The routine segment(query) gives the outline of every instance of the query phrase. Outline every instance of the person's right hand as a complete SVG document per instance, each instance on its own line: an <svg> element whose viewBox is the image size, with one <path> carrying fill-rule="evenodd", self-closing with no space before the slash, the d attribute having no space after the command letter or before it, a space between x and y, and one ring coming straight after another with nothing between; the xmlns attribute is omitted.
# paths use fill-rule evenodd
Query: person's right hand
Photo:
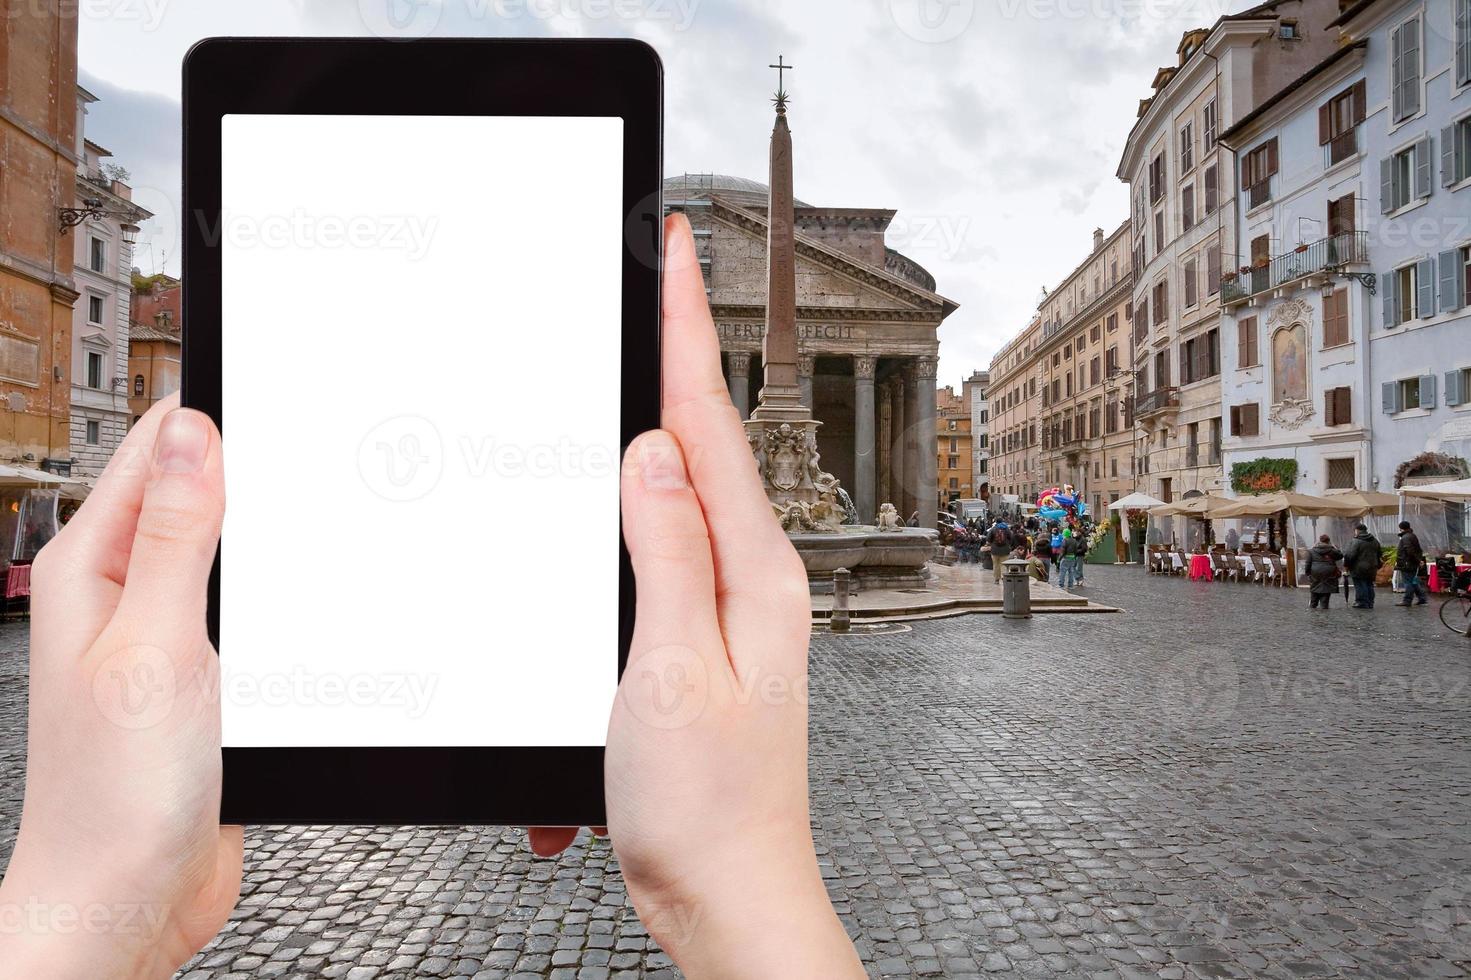
<svg viewBox="0 0 1471 980"><path fill-rule="evenodd" d="M805 571L766 500L743 428L721 375L718 344L688 221L677 215L666 221L663 354L665 430L645 434L629 449L622 486L624 530L637 581L637 627L610 724L606 761L606 794L612 843L635 907L656 940L690 977L862 978L865 973L827 897L815 857L808 808L806 697L810 607ZM537 853L554 854L570 843L573 831L534 831Z"/></svg>

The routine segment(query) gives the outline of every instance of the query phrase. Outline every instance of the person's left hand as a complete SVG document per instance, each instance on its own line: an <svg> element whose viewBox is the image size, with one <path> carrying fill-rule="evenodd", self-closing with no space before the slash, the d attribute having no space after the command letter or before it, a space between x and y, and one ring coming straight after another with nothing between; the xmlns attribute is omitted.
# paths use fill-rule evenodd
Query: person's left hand
<svg viewBox="0 0 1471 980"><path fill-rule="evenodd" d="M168 977L220 930L240 894L242 829L219 826L221 775L218 661L205 632L206 591L224 509L221 439L212 421L171 398L157 405L132 429L91 495L66 527L36 558L32 575L29 742L25 800L17 847L0 889L0 977Z"/></svg>

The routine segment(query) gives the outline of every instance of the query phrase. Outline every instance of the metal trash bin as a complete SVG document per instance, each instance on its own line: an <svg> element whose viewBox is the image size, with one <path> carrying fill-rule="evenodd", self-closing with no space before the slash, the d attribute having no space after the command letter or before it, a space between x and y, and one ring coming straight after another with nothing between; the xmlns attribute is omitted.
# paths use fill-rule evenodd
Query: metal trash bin
<svg viewBox="0 0 1471 980"><path fill-rule="evenodd" d="M1029 563L1022 558L1012 558L1003 562L1003 616L1008 619L1031 619L1030 586Z"/></svg>

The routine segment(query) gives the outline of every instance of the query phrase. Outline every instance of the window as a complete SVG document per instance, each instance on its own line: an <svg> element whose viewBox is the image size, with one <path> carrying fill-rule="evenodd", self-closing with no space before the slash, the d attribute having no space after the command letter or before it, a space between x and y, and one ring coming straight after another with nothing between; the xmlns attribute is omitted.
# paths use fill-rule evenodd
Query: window
<svg viewBox="0 0 1471 980"><path fill-rule="evenodd" d="M1393 31L1391 38L1391 98L1392 120L1397 123L1415 115L1420 111L1422 83L1420 21L1418 15L1403 23Z"/></svg>
<svg viewBox="0 0 1471 980"><path fill-rule="evenodd" d="M1442 185L1449 187L1471 178L1471 115L1456 122L1442 131Z"/></svg>
<svg viewBox="0 0 1471 980"><path fill-rule="evenodd" d="M1187 466L1194 467L1200 465L1199 446L1199 423L1190 423L1187 428L1186 461Z"/></svg>
<svg viewBox="0 0 1471 980"><path fill-rule="evenodd" d="M1283 20L1279 24L1279 38L1283 40L1296 40L1301 39L1301 36L1297 21Z"/></svg>
<svg viewBox="0 0 1471 980"><path fill-rule="evenodd" d="M1163 250L1166 242L1165 235L1164 210L1161 210L1155 213L1155 248L1156 254Z"/></svg>
<svg viewBox="0 0 1471 980"><path fill-rule="evenodd" d="M1217 102L1213 100L1204 107L1203 114L1203 141L1204 149L1208 151L1216 145L1218 132L1218 117Z"/></svg>
<svg viewBox="0 0 1471 980"><path fill-rule="evenodd" d="M1398 395L1397 411L1404 411L1417 409L1421 407L1421 393L1420 378L1397 381Z"/></svg>
<svg viewBox="0 0 1471 980"><path fill-rule="evenodd" d="M1156 386L1156 390L1170 386L1170 372L1168 356L1166 351L1156 352L1154 367L1154 374Z"/></svg>
<svg viewBox="0 0 1471 980"><path fill-rule="evenodd" d="M1184 283L1185 305L1187 309L1195 307L1198 303L1198 269L1197 260L1193 257L1185 262L1183 272L1185 281Z"/></svg>
<svg viewBox="0 0 1471 980"><path fill-rule="evenodd" d="M1236 322L1236 368L1255 368L1262 365L1256 352L1256 316L1248 316Z"/></svg>
<svg viewBox="0 0 1471 980"><path fill-rule="evenodd" d="M1432 195L1432 139L1427 136L1413 145L1397 152L1381 163L1381 211L1387 215L1416 201L1428 198Z"/></svg>
<svg viewBox="0 0 1471 980"><path fill-rule="evenodd" d="M948 488L952 490L956 490L959 489L959 483L958 478L953 477L949 479Z"/></svg>
<svg viewBox="0 0 1471 980"><path fill-rule="evenodd" d="M1189 384L1219 375L1219 330L1211 330L1204 334L1185 341L1179 348L1181 384Z"/></svg>
<svg viewBox="0 0 1471 980"><path fill-rule="evenodd" d="M1148 179L1149 185L1149 199L1151 205L1158 203L1163 195L1165 183L1165 164L1164 155L1160 154L1150 163Z"/></svg>
<svg viewBox="0 0 1471 980"><path fill-rule="evenodd" d="M103 354L89 350L86 354L86 386L93 389L99 389L103 387Z"/></svg>
<svg viewBox="0 0 1471 980"><path fill-rule="evenodd" d="M1354 490L1356 485L1356 468L1355 459L1351 458L1335 458L1326 460L1326 489L1331 490Z"/></svg>
<svg viewBox="0 0 1471 980"><path fill-rule="evenodd" d="M1222 268L1221 263L1221 251L1219 246L1210 246L1207 250L1207 271L1206 275L1208 295L1215 296L1220 292Z"/></svg>
<svg viewBox="0 0 1471 980"><path fill-rule="evenodd" d="M1106 331L1111 334L1116 332L1118 328L1119 320L1118 314L1110 314L1107 320Z"/></svg>
<svg viewBox="0 0 1471 980"><path fill-rule="evenodd" d="M1357 126L1364 121L1366 114L1366 83L1362 80L1337 95L1327 103L1319 107L1319 143L1327 148L1325 162L1330 167L1358 153Z"/></svg>
<svg viewBox="0 0 1471 980"><path fill-rule="evenodd" d="M104 272L106 265L106 245L103 239L91 236L90 243L89 268L95 272Z"/></svg>
<svg viewBox="0 0 1471 980"><path fill-rule="evenodd" d="M1209 463L1213 465L1219 465L1222 457L1221 449L1222 443L1222 419L1218 416L1210 419L1210 450Z"/></svg>
<svg viewBox="0 0 1471 980"><path fill-rule="evenodd" d="M1182 190L1181 199L1182 221L1182 231L1188 232L1195 224L1195 189L1193 185L1187 185Z"/></svg>
<svg viewBox="0 0 1471 980"><path fill-rule="evenodd" d="M1149 317L1149 302L1147 297L1140 307L1134 320L1134 329L1133 334L1135 342L1141 344L1147 339L1150 322Z"/></svg>
<svg viewBox="0 0 1471 980"><path fill-rule="evenodd" d="M89 420L85 422L85 441L87 445L92 446L100 445L100 422L95 420Z"/></svg>
<svg viewBox="0 0 1471 980"><path fill-rule="evenodd" d="M1111 346L1106 350L1105 357L1105 376L1112 377L1117 374L1119 370L1118 351L1117 346Z"/></svg>
<svg viewBox="0 0 1471 980"><path fill-rule="evenodd" d="M1081 336L1077 338L1075 346L1078 353L1082 353L1085 348L1085 339Z"/></svg>
<svg viewBox="0 0 1471 980"><path fill-rule="evenodd" d="M1234 437L1250 437L1259 435L1259 423L1260 405L1255 403L1232 406L1230 412L1230 434Z"/></svg>
<svg viewBox="0 0 1471 980"><path fill-rule="evenodd" d="M135 376L133 383L133 392L135 396L143 396L145 393L145 383L144 376L140 374Z"/></svg>
<svg viewBox="0 0 1471 980"><path fill-rule="evenodd" d="M1455 52L1455 77L1458 85L1471 85L1471 0L1457 0Z"/></svg>
<svg viewBox="0 0 1471 980"><path fill-rule="evenodd" d="M1242 190L1249 194L1249 206L1254 208L1271 200L1270 178L1279 171L1278 141L1275 137L1246 154L1242 167Z"/></svg>
<svg viewBox="0 0 1471 980"><path fill-rule="evenodd" d="M100 325L103 321L104 309L104 302L102 297L93 295L88 297L88 322L91 324L96 324Z"/></svg>
<svg viewBox="0 0 1471 980"><path fill-rule="evenodd" d="M1168 281L1161 281L1154 286L1153 294L1154 316L1154 324L1157 326L1165 322L1167 315L1168 291Z"/></svg>
<svg viewBox="0 0 1471 980"><path fill-rule="evenodd" d="M1194 166L1194 151L1193 122L1187 124L1180 130L1180 157L1182 174L1191 171Z"/></svg>
<svg viewBox="0 0 1471 980"><path fill-rule="evenodd" d="M1068 397L1073 396L1073 377L1071 371L1066 376L1065 392Z"/></svg>
<svg viewBox="0 0 1471 980"><path fill-rule="evenodd" d="M1383 275L1381 279L1385 329L1389 329L1419 317L1434 315L1436 260L1427 259Z"/></svg>
<svg viewBox="0 0 1471 980"><path fill-rule="evenodd" d="M1214 213L1219 203L1218 167L1212 164L1204 172L1204 213L1208 215Z"/></svg>
<svg viewBox="0 0 1471 980"><path fill-rule="evenodd" d="M1331 237L1353 233L1356 229L1355 206L1355 199L1352 193L1328 203L1328 232Z"/></svg>
<svg viewBox="0 0 1471 980"><path fill-rule="evenodd" d="M1348 387L1338 387L1324 391L1325 409L1325 424L1329 427L1352 424L1351 389Z"/></svg>
<svg viewBox="0 0 1471 980"><path fill-rule="evenodd" d="M1445 400L1448 407L1455 407L1471 403L1471 367L1446 373L1446 395Z"/></svg>
<svg viewBox="0 0 1471 980"><path fill-rule="evenodd" d="M1323 347L1328 348L1346 345L1350 342L1348 315L1348 290L1338 289L1324 296L1324 326Z"/></svg>
<svg viewBox="0 0 1471 980"><path fill-rule="evenodd" d="M947 469L957 469L959 466L959 456L947 456Z"/></svg>
<svg viewBox="0 0 1471 980"><path fill-rule="evenodd" d="M1100 383L1101 377L1101 365L1100 358L1096 356L1091 359L1089 366L1089 381L1090 385L1096 385Z"/></svg>
<svg viewBox="0 0 1471 980"><path fill-rule="evenodd" d="M1101 324L1095 324L1090 331L1090 342L1096 343L1100 340L1102 327Z"/></svg>

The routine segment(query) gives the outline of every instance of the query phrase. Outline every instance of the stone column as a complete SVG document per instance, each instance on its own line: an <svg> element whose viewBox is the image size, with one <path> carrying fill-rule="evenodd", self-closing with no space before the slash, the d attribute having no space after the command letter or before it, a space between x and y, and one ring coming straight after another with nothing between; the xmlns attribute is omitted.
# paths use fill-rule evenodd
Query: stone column
<svg viewBox="0 0 1471 980"><path fill-rule="evenodd" d="M936 390L937 361L934 357L920 357L914 362L914 379L917 392L917 412L912 426L916 436L917 458L917 472L915 480L918 507L922 527L935 528L938 507L937 462L938 447Z"/></svg>
<svg viewBox="0 0 1471 980"><path fill-rule="evenodd" d="M933 426L926 434L922 427L922 413L924 401L923 385L916 372L916 362L910 359L905 366L905 419L904 448L904 495L906 500L903 515L907 522L912 514L918 514L921 526L927 526L925 513L920 505L923 489L920 483L922 475L922 457L926 454L926 445L932 451L936 443ZM929 520L934 521L931 513Z"/></svg>
<svg viewBox="0 0 1471 980"><path fill-rule="evenodd" d="M810 354L798 355L797 365L798 375L798 383L801 394L801 403L812 417L816 417L814 392L815 356Z"/></svg>
<svg viewBox="0 0 1471 980"><path fill-rule="evenodd" d="M876 488L877 461L875 443L875 399L874 382L876 358L869 356L858 356L853 359L855 384L855 487L854 499L859 512L858 517L860 523L873 522L877 511Z"/></svg>
<svg viewBox="0 0 1471 980"><path fill-rule="evenodd" d="M878 505L892 501L892 447L893 443L892 414L893 399L890 382L886 381L878 385L878 408L877 412L878 438L877 442L878 468L876 501Z"/></svg>
<svg viewBox="0 0 1471 980"><path fill-rule="evenodd" d="M749 377L751 354L744 352L729 352L728 357L730 378L729 385L732 402L743 421L749 417Z"/></svg>
<svg viewBox="0 0 1471 980"><path fill-rule="evenodd" d="M906 450L905 378L900 374L891 382L891 481L890 492L893 498L887 502L893 503L901 518L907 521L910 511L905 509L907 484L905 474Z"/></svg>

